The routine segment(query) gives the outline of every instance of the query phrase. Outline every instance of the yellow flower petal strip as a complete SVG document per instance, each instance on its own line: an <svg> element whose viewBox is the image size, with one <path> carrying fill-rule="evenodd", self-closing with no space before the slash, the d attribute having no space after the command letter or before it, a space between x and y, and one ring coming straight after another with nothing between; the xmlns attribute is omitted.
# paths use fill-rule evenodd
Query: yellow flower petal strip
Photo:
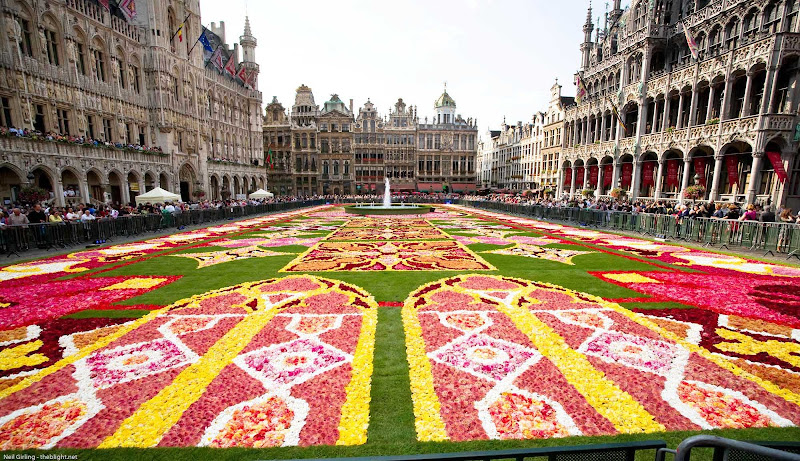
<svg viewBox="0 0 800 461"><path fill-rule="evenodd" d="M407 358L409 364L410 382L417 435L418 441L445 441L449 439L440 413L441 409L439 400L434 388L432 371L429 360L426 354L426 347L417 313L411 297L404 305L402 312L406 340Z"/></svg>
<svg viewBox="0 0 800 461"><path fill-rule="evenodd" d="M616 429L622 433L644 433L664 431L665 427L656 421L652 415L637 401L629 394L625 392L594 367L584 355L570 348L563 338L550 327L525 308L501 303L498 309L510 318L521 332L526 334L538 350L556 366L571 385L586 398L587 402L614 425Z"/></svg>
<svg viewBox="0 0 800 461"><path fill-rule="evenodd" d="M203 393L208 386L217 376L250 342L255 335L273 318L277 312L275 308L252 313L231 329L219 340L197 361L182 371L169 386L163 389L154 397L140 406L131 416L127 418L115 432L101 443L97 448L130 447L151 447L156 445L167 431L177 422L183 414Z"/></svg>
<svg viewBox="0 0 800 461"><path fill-rule="evenodd" d="M373 309L363 310L361 330L352 363L352 377L345 390L346 398L341 410L342 414L339 426L339 437L336 445L357 445L364 444L367 439L367 430L369 422L369 413L371 382L378 310L376 304Z"/></svg>

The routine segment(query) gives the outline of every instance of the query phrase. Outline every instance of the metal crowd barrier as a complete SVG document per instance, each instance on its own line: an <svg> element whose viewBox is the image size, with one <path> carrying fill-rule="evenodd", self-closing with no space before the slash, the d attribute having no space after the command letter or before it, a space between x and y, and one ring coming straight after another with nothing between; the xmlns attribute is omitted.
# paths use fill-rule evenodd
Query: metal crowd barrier
<svg viewBox="0 0 800 461"><path fill-rule="evenodd" d="M778 461L800 461L800 442L746 442L709 435L696 435L683 440L675 450L664 448L657 449L656 461L664 461L666 453L673 454L675 461L690 461L693 448L713 448L712 461L725 461L730 460L753 461L771 460Z"/></svg>
<svg viewBox="0 0 800 461"><path fill-rule="evenodd" d="M579 225L629 232L637 232L644 236L682 241L723 249L736 249L759 250L771 255L782 254L789 259L793 257L800 259L800 225L787 223L767 223L756 221L723 220L712 218L678 218L672 215L610 211L564 207L548 207L540 205L526 205L500 202L459 200L459 204L481 209L534 218L546 221L562 221Z"/></svg>
<svg viewBox="0 0 800 461"><path fill-rule="evenodd" d="M0 227L0 250L9 256L13 254L18 255L26 251L37 249L56 249L98 242L110 242L119 237L131 237L172 228L180 229L190 225L196 225L284 211L323 204L324 200L303 201L228 207L216 209L189 210L179 213L157 213L122 216L115 219L104 218L86 222L72 222L33 224Z"/></svg>

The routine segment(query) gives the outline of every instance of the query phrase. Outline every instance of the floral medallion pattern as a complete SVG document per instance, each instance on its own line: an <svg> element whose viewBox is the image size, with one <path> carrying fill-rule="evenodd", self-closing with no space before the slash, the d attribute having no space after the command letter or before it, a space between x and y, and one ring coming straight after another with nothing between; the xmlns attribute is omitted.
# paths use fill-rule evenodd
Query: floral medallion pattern
<svg viewBox="0 0 800 461"><path fill-rule="evenodd" d="M800 420L800 401L795 394L697 345L690 334L681 336L644 316L599 298L544 283L498 276L472 274L445 279L422 286L405 301L403 314L417 433L419 441L562 437L570 435L589 435L686 430L797 425Z"/></svg>
<svg viewBox="0 0 800 461"><path fill-rule="evenodd" d="M4 449L67 447L172 446L259 447L325 444L364 444L369 420L370 385L378 303L362 289L341 282L301 275L234 286L185 299L129 323L98 326L106 331L86 339L90 331L61 335L63 359L19 375L19 379L0 390L0 446ZM28 328L1 336L7 346L30 344L42 335L42 328Z"/></svg>

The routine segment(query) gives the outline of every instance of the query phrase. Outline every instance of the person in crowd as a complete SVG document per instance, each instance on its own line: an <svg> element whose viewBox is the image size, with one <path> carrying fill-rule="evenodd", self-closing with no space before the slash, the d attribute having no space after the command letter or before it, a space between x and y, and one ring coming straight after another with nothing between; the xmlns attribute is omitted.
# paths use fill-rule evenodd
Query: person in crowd
<svg viewBox="0 0 800 461"><path fill-rule="evenodd" d="M752 204L747 205L745 213L741 215L738 219L740 221L758 221L758 215L754 205Z"/></svg>
<svg viewBox="0 0 800 461"><path fill-rule="evenodd" d="M33 209L29 211L27 216L29 222L34 224L47 223L47 217L45 213L42 208L41 204L38 203L34 205Z"/></svg>
<svg viewBox="0 0 800 461"><path fill-rule="evenodd" d="M26 225L29 224L28 217L24 214L22 214L20 208L14 208L11 214L8 219L9 225L16 226Z"/></svg>
<svg viewBox="0 0 800 461"><path fill-rule="evenodd" d="M795 220L795 216L792 215L792 208L784 208L779 217L780 222L785 223L793 223Z"/></svg>
<svg viewBox="0 0 800 461"><path fill-rule="evenodd" d="M85 223L90 222L95 220L96 218L91 212L89 209L85 209L83 215L81 215L81 219L80 217L81 222Z"/></svg>
<svg viewBox="0 0 800 461"><path fill-rule="evenodd" d="M49 220L47 220L51 223L63 223L64 221L63 219L61 210L55 210L51 215L50 213Z"/></svg>

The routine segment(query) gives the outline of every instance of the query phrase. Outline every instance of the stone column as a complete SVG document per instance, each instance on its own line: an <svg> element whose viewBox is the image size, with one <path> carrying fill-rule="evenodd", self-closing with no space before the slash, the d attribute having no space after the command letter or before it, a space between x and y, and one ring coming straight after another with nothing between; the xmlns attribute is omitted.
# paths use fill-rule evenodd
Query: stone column
<svg viewBox="0 0 800 461"><path fill-rule="evenodd" d="M709 85L709 96L707 105L706 116L706 120L703 121L703 123L708 123L712 119L713 103L715 96L715 89L713 85Z"/></svg>
<svg viewBox="0 0 800 461"><path fill-rule="evenodd" d="M602 136L601 125L601 118L596 118L595 123L595 135L594 137L596 141L600 141Z"/></svg>
<svg viewBox="0 0 800 461"><path fill-rule="evenodd" d="M82 203L89 203L89 190L88 177L84 174L82 178L80 178L79 187L81 196L80 198Z"/></svg>
<svg viewBox="0 0 800 461"><path fill-rule="evenodd" d="M604 179L604 171L603 165L599 164L598 165L598 181L595 194L596 198L599 198L604 187L603 185Z"/></svg>
<svg viewBox="0 0 800 461"><path fill-rule="evenodd" d="M121 199L122 205L127 205L131 201L129 192L130 186L127 177L121 180Z"/></svg>
<svg viewBox="0 0 800 461"><path fill-rule="evenodd" d="M720 111L720 121L729 119L730 104L731 100L730 95L732 91L733 81L734 79L728 76L724 83L723 98Z"/></svg>
<svg viewBox="0 0 800 461"><path fill-rule="evenodd" d="M679 93L678 113L677 116L676 125L676 129L679 129L683 128L682 119L683 105L684 98L682 93Z"/></svg>
<svg viewBox="0 0 800 461"><path fill-rule="evenodd" d="M615 158L613 161L613 170L611 189L615 188L619 182L620 178L621 168L620 158Z"/></svg>
<svg viewBox="0 0 800 461"><path fill-rule="evenodd" d="M769 67L766 75L764 93L760 110L762 114L770 113L772 107L774 94L774 90L777 85L778 73L778 67Z"/></svg>
<svg viewBox="0 0 800 461"><path fill-rule="evenodd" d="M56 206L65 207L65 199L64 194L63 185L61 181L61 177L56 170L56 177L53 185L54 193L54 199Z"/></svg>
<svg viewBox="0 0 800 461"><path fill-rule="evenodd" d="M719 195L718 191L721 178L724 156L719 154L715 155L715 159L714 170L711 188L709 195L710 200L716 201Z"/></svg>
<svg viewBox="0 0 800 461"><path fill-rule="evenodd" d="M589 167L585 162L584 165L583 189L589 189L590 185L589 184Z"/></svg>
<svg viewBox="0 0 800 461"><path fill-rule="evenodd" d="M110 198L111 190L111 185L108 183L102 183L101 186L103 196L96 199L104 203L108 203L109 200L106 200L106 194L108 194Z"/></svg>
<svg viewBox="0 0 800 461"><path fill-rule="evenodd" d="M746 83L744 100L741 114L732 114L734 119L735 118L740 116L744 117L750 115L749 111L750 101L750 94L752 86L753 73L748 71L747 74L747 79Z"/></svg>
<svg viewBox="0 0 800 461"><path fill-rule="evenodd" d="M679 195L679 203L683 203L683 191L689 186L689 182L690 178L689 176L691 168L691 159L687 157L684 160L684 166L682 179L681 188L678 193Z"/></svg>
<svg viewBox="0 0 800 461"><path fill-rule="evenodd" d="M664 101L664 112L662 118L662 122L661 131L666 131L669 125L669 114L671 101L667 92Z"/></svg>
<svg viewBox="0 0 800 461"><path fill-rule="evenodd" d="M633 177L631 183L631 197L633 201L638 198L640 191L641 173L642 175L643 162L636 158L634 158L633 167Z"/></svg>
<svg viewBox="0 0 800 461"><path fill-rule="evenodd" d="M698 124L697 117L697 107L699 103L699 95L697 89L697 84L695 84L692 89L692 95L691 99L690 106L689 118L688 127L694 126Z"/></svg>
<svg viewBox="0 0 800 461"><path fill-rule="evenodd" d="M746 200L748 204L755 203L757 188L761 180L761 166L764 154L753 152L753 158L750 179L747 190Z"/></svg>
<svg viewBox="0 0 800 461"><path fill-rule="evenodd" d="M556 193L556 197L560 200L563 196L564 173L564 171L563 167L558 170L557 182Z"/></svg>
<svg viewBox="0 0 800 461"><path fill-rule="evenodd" d="M571 171L570 195L570 198L575 195L576 190L577 169L574 165L574 163L573 163Z"/></svg>
<svg viewBox="0 0 800 461"><path fill-rule="evenodd" d="M607 127L606 122L606 118L604 110L602 114L601 126L600 137L600 141L602 142L607 140L605 135Z"/></svg>
<svg viewBox="0 0 800 461"><path fill-rule="evenodd" d="M663 185L663 178L665 159L659 159L658 163L657 176L655 182L655 187L654 198L657 200L661 198L661 192Z"/></svg>

